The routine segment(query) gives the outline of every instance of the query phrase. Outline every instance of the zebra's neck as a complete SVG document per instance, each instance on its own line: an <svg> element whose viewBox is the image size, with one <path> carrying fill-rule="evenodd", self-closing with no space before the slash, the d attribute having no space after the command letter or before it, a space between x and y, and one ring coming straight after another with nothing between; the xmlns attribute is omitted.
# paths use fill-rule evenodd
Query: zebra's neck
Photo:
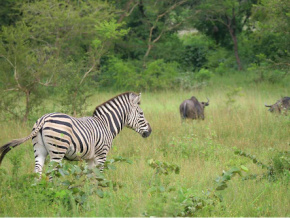
<svg viewBox="0 0 290 218"><path fill-rule="evenodd" d="M129 110L129 105L128 100L129 102L128 96L117 96L117 97L106 102L97 107L96 108L94 112L93 117L97 118L101 120L107 125L114 136L115 136L122 130L125 125L126 127L127 114Z"/></svg>

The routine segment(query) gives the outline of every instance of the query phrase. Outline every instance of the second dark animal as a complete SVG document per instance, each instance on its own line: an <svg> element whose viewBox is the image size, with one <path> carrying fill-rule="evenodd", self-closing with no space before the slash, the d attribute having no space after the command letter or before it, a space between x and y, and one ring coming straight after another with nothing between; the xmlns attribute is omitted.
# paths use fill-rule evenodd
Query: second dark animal
<svg viewBox="0 0 290 218"><path fill-rule="evenodd" d="M290 97L284 97L280 99L275 103L276 104L270 105L265 104L266 107L269 107L269 111L271 112L275 112L280 113L280 114L284 112L285 115L287 115L287 111L290 110Z"/></svg>
<svg viewBox="0 0 290 218"><path fill-rule="evenodd" d="M204 120L205 116L204 115L204 108L209 105L209 99L207 98L208 101L206 102L199 102L196 97L192 96L190 99L184 100L181 104L179 108L181 117L183 119L189 118L190 119L200 119Z"/></svg>

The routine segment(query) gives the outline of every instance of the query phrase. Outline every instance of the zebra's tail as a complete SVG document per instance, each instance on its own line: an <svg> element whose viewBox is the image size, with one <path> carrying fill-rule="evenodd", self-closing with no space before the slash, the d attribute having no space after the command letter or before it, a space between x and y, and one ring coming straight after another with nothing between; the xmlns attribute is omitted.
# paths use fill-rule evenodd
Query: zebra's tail
<svg viewBox="0 0 290 218"><path fill-rule="evenodd" d="M37 134L42 127L45 121L45 119L43 119L39 122L41 123L36 123L35 126L34 130L32 131L30 135L24 138L12 140L12 141L7 143L1 147L0 148L0 166L2 162L2 161L5 156L11 149L16 147L21 144L30 139Z"/></svg>

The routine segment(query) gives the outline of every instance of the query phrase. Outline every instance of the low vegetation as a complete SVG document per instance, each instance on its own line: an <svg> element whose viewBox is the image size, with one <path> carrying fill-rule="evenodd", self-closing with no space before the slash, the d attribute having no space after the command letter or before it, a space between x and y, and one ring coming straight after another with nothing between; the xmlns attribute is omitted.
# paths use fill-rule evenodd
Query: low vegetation
<svg viewBox="0 0 290 218"><path fill-rule="evenodd" d="M146 92L142 94L142 108L153 129L152 135L145 140L132 130L125 129L115 140L109 154L104 173L100 174L97 169L89 170L84 162L76 162L62 161L58 171L50 171L55 167L46 165L44 175L39 182L33 173L34 165L33 149L30 141L12 150L4 160L0 169L0 216L7 216L289 216L289 116L270 113L264 105L265 101L273 102L289 92L289 87L283 84L259 83L253 82L252 77L246 77L238 73L233 77L217 76L200 90L180 91ZM189 120L182 122L178 111L179 103L193 95L202 99L211 98L211 103L205 112L206 116L205 120ZM1 145L14 138L21 138L30 132L33 122L31 117L31 121L25 124L14 121L2 121L0 125L2 130L0 140ZM90 115L96 105L119 93L117 92L99 92L89 98L86 114ZM61 111L52 98L45 105L45 111ZM41 110L37 112L38 117L43 114ZM52 181L47 180L53 174Z"/></svg>

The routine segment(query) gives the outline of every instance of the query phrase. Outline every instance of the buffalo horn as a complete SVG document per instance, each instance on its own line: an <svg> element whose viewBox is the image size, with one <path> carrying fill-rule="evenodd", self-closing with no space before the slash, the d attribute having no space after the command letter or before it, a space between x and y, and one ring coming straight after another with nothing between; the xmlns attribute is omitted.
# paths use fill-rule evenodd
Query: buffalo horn
<svg viewBox="0 0 290 218"><path fill-rule="evenodd" d="M265 107L271 107L273 105L267 105L265 102L264 106L265 104Z"/></svg>

